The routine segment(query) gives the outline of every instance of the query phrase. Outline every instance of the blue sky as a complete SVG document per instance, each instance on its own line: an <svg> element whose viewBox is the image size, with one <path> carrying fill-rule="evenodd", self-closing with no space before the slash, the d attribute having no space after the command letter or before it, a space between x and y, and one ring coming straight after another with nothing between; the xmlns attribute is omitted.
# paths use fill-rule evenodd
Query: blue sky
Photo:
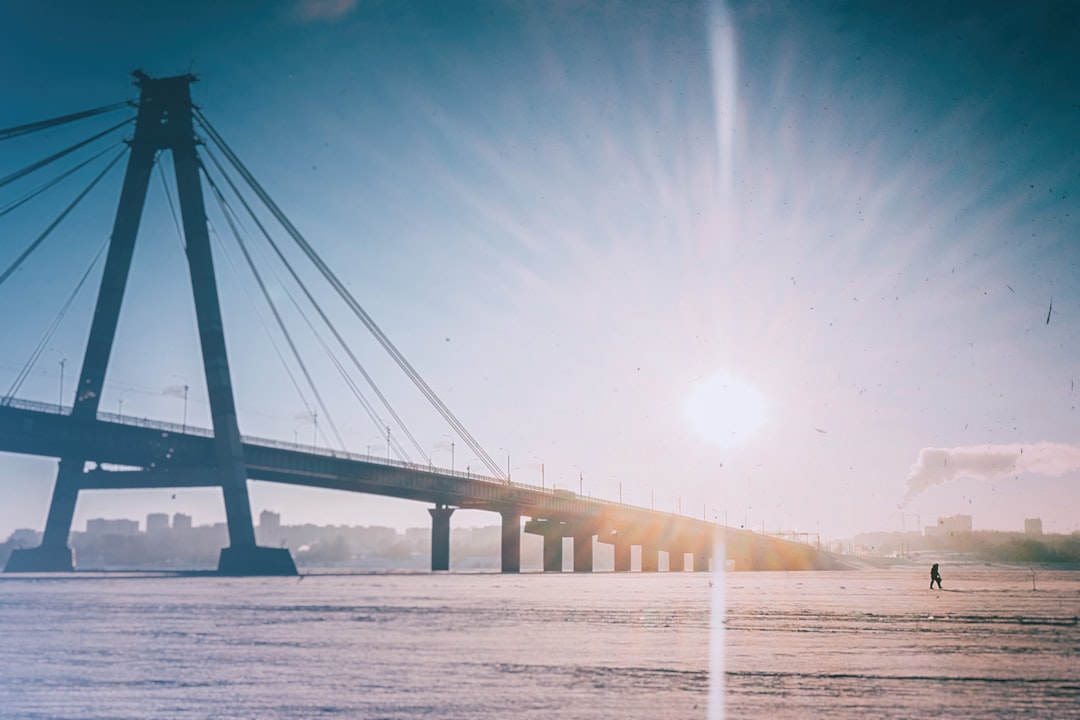
<svg viewBox="0 0 1080 720"><path fill-rule="evenodd" d="M977 528L1021 529L1024 517L1041 517L1048 532L1080 531L1076 367L1080 339L1077 49L1078 12L1067 3L893 3L400 3L284 0L276 3L110 3L107 13L79 2L7 2L0 11L0 61L13 70L0 77L0 128L135 97L128 73L137 66L156 76L196 72L195 102L388 335L501 466L509 455L513 479L570 488L657 506L758 528L819 532L827 538L906 525L970 513ZM189 384L189 422L209 423L180 245L159 183L153 184L102 409L175 422L184 410L175 387ZM115 172L79 218L1 289L0 389L6 389L109 230L121 176ZM324 417L316 428L306 400L293 390L247 297L255 285L219 252L218 268L243 433L337 445ZM426 525L423 505L253 484L254 509L277 509L285 522ZM434 463L449 467L449 432L339 308L332 311ZM0 533L44 524L54 462L6 455L0 458ZM75 520L181 510L203 523L224 518L220 502L211 491L83 494ZM62 357L70 386L85 342L93 293L86 290L18 394L55 403ZM385 446L308 337L304 343L339 432L353 451ZM0 262L7 265L79 186L20 216L1 218ZM76 136L56 134L0 145L0 166L5 174ZM480 466L456 440L454 466ZM486 513L462 512L460 522L494 522Z"/></svg>

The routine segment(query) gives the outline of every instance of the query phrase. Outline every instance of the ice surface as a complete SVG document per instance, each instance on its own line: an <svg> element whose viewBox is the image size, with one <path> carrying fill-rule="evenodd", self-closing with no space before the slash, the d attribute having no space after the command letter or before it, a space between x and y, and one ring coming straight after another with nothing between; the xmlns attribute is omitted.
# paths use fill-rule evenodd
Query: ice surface
<svg viewBox="0 0 1080 720"><path fill-rule="evenodd" d="M709 696L710 575L688 573L501 576L489 574L315 575L303 579L122 576L0 577L0 718L509 718L704 718ZM1068 717L1080 704L1080 572L1039 572L1035 592L1027 568L942 566L946 591L927 591L928 573L922 568L835 573L742 573L726 575L726 717L804 718Z"/></svg>

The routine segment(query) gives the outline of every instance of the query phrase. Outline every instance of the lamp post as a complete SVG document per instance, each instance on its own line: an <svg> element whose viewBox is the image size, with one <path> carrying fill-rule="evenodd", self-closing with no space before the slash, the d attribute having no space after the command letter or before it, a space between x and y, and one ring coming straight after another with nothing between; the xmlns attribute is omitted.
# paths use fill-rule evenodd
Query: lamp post
<svg viewBox="0 0 1080 720"><path fill-rule="evenodd" d="M59 362L59 387L58 406L58 410L62 412L63 404L64 370L65 370L66 358L62 356Z"/></svg>
<svg viewBox="0 0 1080 720"><path fill-rule="evenodd" d="M182 433L186 431L186 425L188 402L189 385L186 376L178 374L173 374L172 377L182 380L184 384L181 386L182 392L183 408L182 415Z"/></svg>
<svg viewBox="0 0 1080 720"><path fill-rule="evenodd" d="M366 453L368 456L372 456L372 449L375 445L376 442L381 443L384 439L382 435L378 435L368 439L366 447L367 451Z"/></svg>
<svg viewBox="0 0 1080 720"><path fill-rule="evenodd" d="M507 462L506 481L509 485L511 483L510 456L510 452L508 449L500 447L499 449L507 453Z"/></svg>
<svg viewBox="0 0 1080 720"><path fill-rule="evenodd" d="M533 455L533 460L537 461L539 468L541 472L541 488L542 490L546 489L545 474L545 464L543 460L537 455ZM536 464L530 464L530 467L536 467Z"/></svg>
<svg viewBox="0 0 1080 720"><path fill-rule="evenodd" d="M59 368L58 408L58 412L62 413L63 407L64 385L64 376L67 357L60 351L50 347L48 350L57 354L60 358L58 362Z"/></svg>
<svg viewBox="0 0 1080 720"><path fill-rule="evenodd" d="M442 437L450 441L448 443L451 454L451 472L454 472L455 468L455 443L451 437L447 434L443 433ZM445 445L441 448L436 445L436 449L445 449Z"/></svg>
<svg viewBox="0 0 1080 720"><path fill-rule="evenodd" d="M317 412L307 409L306 411L294 413L293 418L295 422L293 434L294 434L293 445L299 445L299 429L309 423L313 423L313 435L311 447L314 449L316 443L317 431Z"/></svg>

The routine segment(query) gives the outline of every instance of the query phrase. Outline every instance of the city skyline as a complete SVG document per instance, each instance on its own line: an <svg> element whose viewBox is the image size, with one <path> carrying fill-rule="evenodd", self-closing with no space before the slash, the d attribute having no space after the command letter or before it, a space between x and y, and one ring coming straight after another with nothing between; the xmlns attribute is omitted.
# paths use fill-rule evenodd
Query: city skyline
<svg viewBox="0 0 1080 720"><path fill-rule="evenodd" d="M0 79L0 128L136 97L128 74L137 67L155 76L195 72L195 102L438 394L514 479L755 528L810 531L828 538L903 526L906 518L978 513L990 529L1013 529L1038 516L1049 533L1080 531L1080 443L1076 436L1075 359L1080 351L1079 130L1073 93L1075 11L1062 2L983 11L979 3L880 5L749 3L520 7L492 0L450 10L437 2L400 5L279 1L253 11L202 2L151 9L126 1L103 10L63 1L46 10L18 1L0 9L0 54L13 72ZM210 419L186 279L182 254L165 195L154 180L101 410L206 428ZM325 358L312 364L331 416L294 391L248 298L253 282L216 255L242 432L258 436L384 455L387 433L367 422ZM0 393L6 390L110 229L119 175L108 190L1 289ZM429 523L423 504L252 482L253 515L276 507L328 525L383 517L395 528ZM71 403L98 275L94 275L19 392L30 401ZM225 519L219 490L83 492L74 522L112 514L182 511L207 524ZM43 524L56 461L0 455L0 534ZM475 472L483 466L398 376L381 376L430 463ZM0 266L6 268L50 213L0 217ZM21 167L48 146L0 144L0 175ZM348 337L376 373L390 368L354 326ZM458 510L454 524L490 525L491 514Z"/></svg>

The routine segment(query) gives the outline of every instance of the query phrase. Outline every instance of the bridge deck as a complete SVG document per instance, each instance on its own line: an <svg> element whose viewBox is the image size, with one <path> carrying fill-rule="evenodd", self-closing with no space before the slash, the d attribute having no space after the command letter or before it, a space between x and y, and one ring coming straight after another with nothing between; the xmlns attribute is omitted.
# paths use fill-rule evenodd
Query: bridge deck
<svg viewBox="0 0 1080 720"><path fill-rule="evenodd" d="M823 559L813 548L670 513L473 474L356 454L245 436L243 446L249 479L386 496L458 508L474 508L497 512L517 525L522 516L557 524L560 537L598 537L602 541L620 545L635 544L655 550L711 555L716 532L721 531L735 568L784 569L822 566ZM6 398L0 401L0 451L55 457L81 457L91 461L79 484L80 490L217 486L211 430L102 413L92 420L76 419L57 406Z"/></svg>

